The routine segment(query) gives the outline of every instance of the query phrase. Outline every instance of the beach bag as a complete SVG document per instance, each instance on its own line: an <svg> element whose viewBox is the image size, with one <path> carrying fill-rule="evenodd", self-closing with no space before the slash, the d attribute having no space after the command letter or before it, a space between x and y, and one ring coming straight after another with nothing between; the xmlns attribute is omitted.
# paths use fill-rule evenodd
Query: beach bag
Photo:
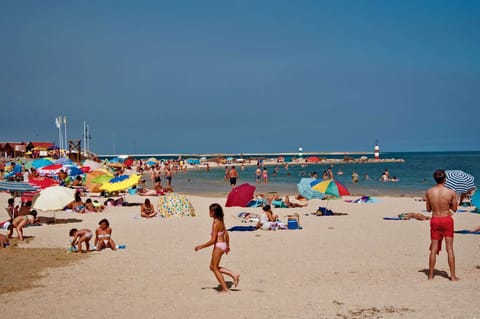
<svg viewBox="0 0 480 319"><path fill-rule="evenodd" d="M328 209L325 207L319 207L316 213L316 215L327 216L332 216L334 215L332 210Z"/></svg>

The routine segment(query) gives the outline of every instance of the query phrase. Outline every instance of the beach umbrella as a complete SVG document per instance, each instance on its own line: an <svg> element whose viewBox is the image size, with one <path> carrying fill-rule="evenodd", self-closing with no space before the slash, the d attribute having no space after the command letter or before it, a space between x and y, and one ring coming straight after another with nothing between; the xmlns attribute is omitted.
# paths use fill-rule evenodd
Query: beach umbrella
<svg viewBox="0 0 480 319"><path fill-rule="evenodd" d="M33 205L33 209L44 211L52 211L54 214L54 220L56 220L55 212L61 210L71 202L73 201L75 196L76 190L70 188L59 186L52 186L41 191L38 197L34 201Z"/></svg>
<svg viewBox="0 0 480 319"><path fill-rule="evenodd" d="M35 186L28 183L23 182L7 181L0 181L0 191L5 191L9 192L13 194L28 192L34 192L38 190L38 187Z"/></svg>
<svg viewBox="0 0 480 319"><path fill-rule="evenodd" d="M128 177L128 178L121 181L112 183L113 182L108 182L103 184L100 188L100 190L104 190L110 193L113 192L122 191L132 187L138 184L139 180L140 182L141 175L133 174Z"/></svg>
<svg viewBox="0 0 480 319"><path fill-rule="evenodd" d="M53 162L45 158L39 158L41 159L37 159L31 162L31 166L36 169L41 168L46 166L54 164L53 163Z"/></svg>
<svg viewBox="0 0 480 319"><path fill-rule="evenodd" d="M68 158L64 157L60 158L59 159L54 161L55 164L68 165L74 165L73 161Z"/></svg>
<svg viewBox="0 0 480 319"><path fill-rule="evenodd" d="M116 183L121 182L128 179L130 177L127 175L119 175L121 176L114 177L109 180L110 183Z"/></svg>
<svg viewBox="0 0 480 319"><path fill-rule="evenodd" d="M301 178L300 182L297 184L297 188L300 195L305 198L310 199L316 198L321 200L324 196L324 194L315 190L312 189L311 184L313 182L318 181L314 178Z"/></svg>
<svg viewBox="0 0 480 319"><path fill-rule="evenodd" d="M44 189L53 186L57 186L58 184L58 182L51 178L45 177L35 177L29 179L29 183L38 187L41 189Z"/></svg>
<svg viewBox="0 0 480 319"><path fill-rule="evenodd" d="M241 185L232 189L229 194L228 193L227 200L225 206L228 207L236 206L241 207L246 207L249 201L253 199L256 187L247 183L245 183Z"/></svg>
<svg viewBox="0 0 480 319"><path fill-rule="evenodd" d="M86 160L83 162L83 166L85 167L89 167L91 170L95 170L98 169L102 167L102 164L98 163L98 162L91 160Z"/></svg>
<svg viewBox="0 0 480 319"><path fill-rule="evenodd" d="M75 176L84 174L84 173L81 169L76 166L70 165L66 165L62 168L71 176Z"/></svg>
<svg viewBox="0 0 480 319"><path fill-rule="evenodd" d="M473 176L461 170L445 170L446 175L446 179L445 186L453 190L458 193L466 193L474 188L475 188L474 180Z"/></svg>
<svg viewBox="0 0 480 319"><path fill-rule="evenodd" d="M342 184L338 181L334 179L329 180L321 181L318 180L311 183L311 185L312 189L325 194L325 195L329 195L338 197L350 194L347 188Z"/></svg>
<svg viewBox="0 0 480 319"><path fill-rule="evenodd" d="M54 175L58 173L64 168L63 165L59 164L50 164L52 165L45 166L39 169L38 168L38 173L42 175Z"/></svg>
<svg viewBox="0 0 480 319"><path fill-rule="evenodd" d="M181 195L176 193L168 193L159 197L159 214L164 217L177 216L196 216L194 208L190 201L189 201L185 195Z"/></svg>
<svg viewBox="0 0 480 319"><path fill-rule="evenodd" d="M92 178L88 181L99 184L104 184L109 182L113 177L113 176L109 174L96 175L89 175L92 174L93 173L90 173L86 175L88 176L86 177L90 176L88 175L92 176Z"/></svg>

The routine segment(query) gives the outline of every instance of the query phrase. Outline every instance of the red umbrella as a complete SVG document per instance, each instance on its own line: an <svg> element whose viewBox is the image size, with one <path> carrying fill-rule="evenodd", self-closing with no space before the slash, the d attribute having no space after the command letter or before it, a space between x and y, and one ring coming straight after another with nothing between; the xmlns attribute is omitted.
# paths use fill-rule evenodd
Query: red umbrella
<svg viewBox="0 0 480 319"><path fill-rule="evenodd" d="M79 169L84 172L85 173L86 173L90 172L91 168L88 166L84 166Z"/></svg>
<svg viewBox="0 0 480 319"><path fill-rule="evenodd" d="M46 177L38 177L34 178L30 178L29 181L30 184L38 186L42 189L48 188L49 187L58 185L58 184L54 179Z"/></svg>
<svg viewBox="0 0 480 319"><path fill-rule="evenodd" d="M241 185L232 189L231 191L228 195L227 200L225 206L228 207L237 206L242 207L246 207L247 203L254 197L254 194L256 187L247 183L245 183Z"/></svg>

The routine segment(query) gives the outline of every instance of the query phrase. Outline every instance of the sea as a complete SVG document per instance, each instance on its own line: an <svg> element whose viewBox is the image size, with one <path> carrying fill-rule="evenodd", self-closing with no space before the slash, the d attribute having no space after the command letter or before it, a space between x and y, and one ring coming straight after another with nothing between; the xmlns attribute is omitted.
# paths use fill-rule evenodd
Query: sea
<svg viewBox="0 0 480 319"><path fill-rule="evenodd" d="M480 152L399 152L397 153L381 153L381 158L388 159L392 158L405 160L401 162L377 163L350 163L342 162L333 164L332 170L336 179L346 186L352 195L389 196L423 196L427 188L435 184L432 176L434 171L439 168L447 170L456 169L462 170L480 179ZM245 166L242 171L241 165L236 164L239 174L237 185L244 183L249 183L257 186L257 193L277 192L282 195L288 194L297 195L297 184L302 177L308 177L313 172L317 172L320 178L325 170L332 166L332 164L316 164L302 165L298 163L289 163L288 171L282 164L267 166L269 173L269 184L255 184L255 166ZM204 169L191 169L186 172L179 173L174 176L172 184L176 192L189 194L209 196L223 196L231 190L229 182L224 180L225 165L219 165L213 164L208 172ZM397 182L381 182L380 177L386 168L389 172L391 177L395 176L398 180ZM359 174L360 178L358 183L352 183L352 172ZM326 156L321 153L321 157L341 159L344 155L336 155ZM278 173L274 176L273 171L278 165ZM338 174L338 170L343 171L343 175ZM147 182L150 177L146 175Z"/></svg>

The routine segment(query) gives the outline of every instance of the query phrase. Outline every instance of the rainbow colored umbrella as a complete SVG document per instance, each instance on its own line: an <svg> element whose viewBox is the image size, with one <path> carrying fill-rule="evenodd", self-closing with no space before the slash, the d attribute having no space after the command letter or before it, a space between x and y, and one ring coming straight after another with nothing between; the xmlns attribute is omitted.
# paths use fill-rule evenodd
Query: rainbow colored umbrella
<svg viewBox="0 0 480 319"><path fill-rule="evenodd" d="M310 184L312 189L325 194L333 196L338 197L346 195L350 195L350 194L347 188L342 184L333 178L332 180L319 181L315 181Z"/></svg>

